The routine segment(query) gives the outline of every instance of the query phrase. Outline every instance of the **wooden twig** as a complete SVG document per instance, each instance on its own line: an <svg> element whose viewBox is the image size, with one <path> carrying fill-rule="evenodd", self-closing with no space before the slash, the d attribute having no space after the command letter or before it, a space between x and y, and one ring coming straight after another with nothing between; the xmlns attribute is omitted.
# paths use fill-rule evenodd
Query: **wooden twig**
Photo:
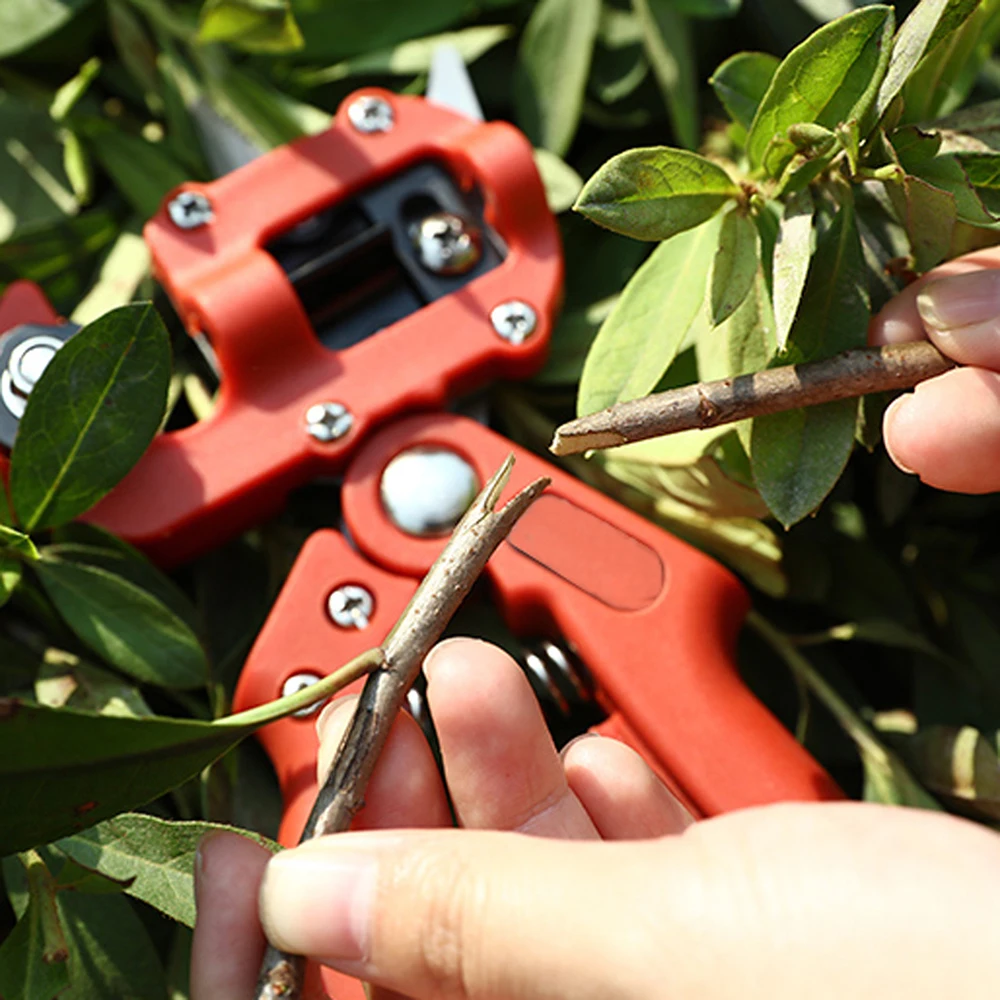
<svg viewBox="0 0 1000 1000"><path fill-rule="evenodd" d="M558 456L571 455L594 449L609 448L685 430L710 427L754 417L883 391L905 389L957 366L928 341L917 342L847 351L826 360L769 369L756 373L692 385L619 404L558 426L549 449Z"/></svg>
<svg viewBox="0 0 1000 1000"><path fill-rule="evenodd" d="M523 513L548 485L549 479L537 479L498 510L494 509L513 468L514 458L510 455L469 508L382 646L383 664L369 674L349 727L342 740L325 783L319 791L301 840L346 830L364 801L365 789L392 724L424 660L493 553ZM254 1000L297 1000L301 995L304 960L269 946L263 961Z"/></svg>

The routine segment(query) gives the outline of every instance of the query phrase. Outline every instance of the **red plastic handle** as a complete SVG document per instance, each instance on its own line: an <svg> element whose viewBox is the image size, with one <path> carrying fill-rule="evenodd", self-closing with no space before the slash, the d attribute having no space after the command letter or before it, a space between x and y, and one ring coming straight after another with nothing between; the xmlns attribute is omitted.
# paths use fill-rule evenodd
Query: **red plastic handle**
<svg viewBox="0 0 1000 1000"><path fill-rule="evenodd" d="M441 407L449 399L498 377L522 378L542 364L561 290L562 264L558 230L547 205L529 142L509 124L473 122L422 99L366 89L393 106L395 126L386 133L361 134L351 125L346 108L358 95L346 99L329 131L279 148L212 183L184 185L208 197L215 215L199 229L178 229L164 207L145 228L156 271L189 331L207 333L223 370L219 404L211 419L159 437L129 476L89 516L145 550L159 563L173 566L276 513L291 489L341 468L371 429L401 414ZM443 164L461 186L482 192L485 218L503 240L508 252L502 263L454 293L433 302L344 351L329 350L320 343L285 273L266 249L268 241L306 219L424 160ZM352 429L341 439L321 444L308 435L304 415L311 404L338 401L354 415ZM511 343L495 333L489 318L494 307L515 297L535 308L537 329L522 344Z"/></svg>
<svg viewBox="0 0 1000 1000"><path fill-rule="evenodd" d="M739 581L717 563L602 494L471 420L450 413L407 418L373 437L349 469L343 491L343 514L357 545L375 563L394 573L420 577L441 549L441 540L410 537L386 517L379 496L382 469L401 451L416 446L448 448L465 458L484 482L512 450L517 459L509 490L516 490L539 476L550 476L553 484L525 515L487 567L499 607L516 635L558 635L569 641L593 675L612 730L633 744L704 816L774 801L839 798L842 794L830 777L744 685L734 664L733 647L749 601Z"/></svg>

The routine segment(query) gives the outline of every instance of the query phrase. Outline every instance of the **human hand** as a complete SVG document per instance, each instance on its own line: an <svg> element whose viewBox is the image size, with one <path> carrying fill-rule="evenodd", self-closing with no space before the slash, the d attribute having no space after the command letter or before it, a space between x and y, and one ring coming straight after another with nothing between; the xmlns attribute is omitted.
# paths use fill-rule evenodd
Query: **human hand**
<svg viewBox="0 0 1000 1000"><path fill-rule="evenodd" d="M870 332L871 343L880 344L919 340L927 337L947 356L967 367L953 370L918 385L914 392L902 395L889 406L884 417L883 434L889 455L904 471L917 473L926 484L945 490L969 493L986 493L1000 490L1000 248L990 248L942 264L894 298L873 321Z"/></svg>
<svg viewBox="0 0 1000 1000"><path fill-rule="evenodd" d="M456 814L467 829L347 833L319 839L271 859L260 847L234 835L219 835L205 843L196 884L199 908L192 959L191 1000L245 1000L252 992L263 942L260 920L275 943L379 984L375 997L399 996L526 1000L669 997L678 1000L904 997L993 997L1000 936L993 911L1000 886L1000 838L982 828L944 815L852 803L771 806L688 825L687 815L637 756L620 744L597 737L581 738L557 757L521 669L499 649L462 639L439 646L427 660L428 689ZM442 827L450 824L446 800L427 745L411 718L399 718L373 777L361 827ZM350 714L349 704L336 703L321 717L321 772L328 766Z"/></svg>

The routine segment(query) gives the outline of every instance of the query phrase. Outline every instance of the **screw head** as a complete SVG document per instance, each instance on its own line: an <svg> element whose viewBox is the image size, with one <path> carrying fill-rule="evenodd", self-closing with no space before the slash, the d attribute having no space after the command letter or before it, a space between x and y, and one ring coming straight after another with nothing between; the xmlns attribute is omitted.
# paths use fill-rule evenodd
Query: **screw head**
<svg viewBox="0 0 1000 1000"><path fill-rule="evenodd" d="M412 242L419 260L423 267L434 273L447 276L464 274L471 270L482 257L482 233L479 227L451 212L437 212L427 216L412 227L410 233Z"/></svg>
<svg viewBox="0 0 1000 1000"><path fill-rule="evenodd" d="M348 433L353 425L354 417L346 406L338 402L324 402L311 405L305 413L305 420L307 433L318 441L326 443L340 438Z"/></svg>
<svg viewBox="0 0 1000 1000"><path fill-rule="evenodd" d="M317 683L321 679L319 674L311 672L299 672L287 678L281 688L281 696L283 697L294 694ZM297 711L292 716L299 718L306 718L316 713L322 706L324 702L317 703Z"/></svg>
<svg viewBox="0 0 1000 1000"><path fill-rule="evenodd" d="M356 130L364 134L372 134L389 132L394 126L394 112L391 104L383 98L370 95L358 97L348 108L348 118Z"/></svg>
<svg viewBox="0 0 1000 1000"><path fill-rule="evenodd" d="M214 219L214 214L211 203L207 197L199 192L193 191L182 191L168 202L167 209L172 222L181 229L190 230L206 225Z"/></svg>
<svg viewBox="0 0 1000 1000"><path fill-rule="evenodd" d="M0 398L8 410L17 418L23 416L27 403L27 399L38 380L56 353L63 345L63 340L53 336L40 334L26 338L13 349L8 360L7 366L0 376Z"/></svg>
<svg viewBox="0 0 1000 1000"><path fill-rule="evenodd" d="M490 318L494 329L498 335L513 345L520 345L534 332L537 326L537 315L534 309L528 304L520 300L511 300L500 304L491 311Z"/></svg>
<svg viewBox="0 0 1000 1000"><path fill-rule="evenodd" d="M403 532L414 537L438 537L449 534L476 497L480 485L476 472L464 458L450 449L438 447L416 446L399 453L386 465L381 475L380 494L382 506L390 520Z"/></svg>
<svg viewBox="0 0 1000 1000"><path fill-rule="evenodd" d="M354 628L360 630L368 627L374 607L374 598L370 591L360 585L352 584L344 584L332 591L327 600L327 610L334 623L343 628Z"/></svg>

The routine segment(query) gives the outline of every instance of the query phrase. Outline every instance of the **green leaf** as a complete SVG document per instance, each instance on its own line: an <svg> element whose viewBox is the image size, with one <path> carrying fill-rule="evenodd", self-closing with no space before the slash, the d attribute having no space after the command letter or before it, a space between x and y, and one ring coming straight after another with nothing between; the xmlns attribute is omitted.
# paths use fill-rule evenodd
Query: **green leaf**
<svg viewBox="0 0 1000 1000"><path fill-rule="evenodd" d="M87 91L101 70L101 62L99 58L93 56L83 64L77 74L58 89L49 107L49 113L54 121L61 122L72 110Z"/></svg>
<svg viewBox="0 0 1000 1000"><path fill-rule="evenodd" d="M508 25L479 25L459 31L443 33L405 41L395 46L365 53L324 68L304 70L294 75L295 82L304 87L320 86L358 75L417 75L429 71L435 49L443 45L457 49L467 66L512 35L514 29Z"/></svg>
<svg viewBox="0 0 1000 1000"><path fill-rule="evenodd" d="M119 813L137 808L191 779L260 726L278 720L334 693L347 683L343 676L333 674L302 692L211 723L158 717L131 718L101 715L64 708L53 709L8 698L0 699L0 856L71 835Z"/></svg>
<svg viewBox="0 0 1000 1000"><path fill-rule="evenodd" d="M137 689L118 675L89 663L72 654L50 648L46 653L34 682L35 699L39 704L54 708L66 707L110 715L127 716L145 716L153 714Z"/></svg>
<svg viewBox="0 0 1000 1000"><path fill-rule="evenodd" d="M168 192L189 179L187 172L162 145L151 142L139 136L129 134L100 119L81 118L74 121L77 131L86 141L88 149L125 198L142 218L147 219L157 212L164 197Z"/></svg>
<svg viewBox="0 0 1000 1000"><path fill-rule="evenodd" d="M675 135L680 144L689 148L696 148L699 140L698 92L693 43L687 21L678 13L674 0L631 0L642 27L645 47L657 81L666 103Z"/></svg>
<svg viewBox="0 0 1000 1000"><path fill-rule="evenodd" d="M954 195L912 175L905 175L901 185L904 210L901 215L909 237L914 261L914 268L919 273L925 273L947 258L951 248L958 217L957 203Z"/></svg>
<svg viewBox="0 0 1000 1000"><path fill-rule="evenodd" d="M195 918L194 885L194 861L199 842L207 834L226 829L244 835L273 851L279 847L265 838L218 824L203 822L171 822L141 814L123 814L108 820L86 831L58 841L54 846L82 865L112 879L127 883L126 892L186 926L193 927Z"/></svg>
<svg viewBox="0 0 1000 1000"><path fill-rule="evenodd" d="M672 0L673 5L679 13L696 18L713 19L730 17L738 13L743 0Z"/></svg>
<svg viewBox="0 0 1000 1000"><path fill-rule="evenodd" d="M787 528L812 512L832 489L848 460L853 444L858 405L854 399L754 419L751 436L751 455L755 483L772 512ZM789 340L787 361L794 363L819 359L865 343L870 313L863 259L852 200L847 195L826 231L820 234L799 310Z"/></svg>
<svg viewBox="0 0 1000 1000"><path fill-rule="evenodd" d="M586 361L580 381L578 411L582 416L618 402L639 397L652 391L676 355L690 328L702 311L706 294L707 276L718 242L719 220L711 220L700 227L686 231L661 244L638 270L626 286L610 315L601 328Z"/></svg>
<svg viewBox="0 0 1000 1000"><path fill-rule="evenodd" d="M56 135L55 126L46 113L0 89L0 135L5 137L0 149L0 244L27 231L49 226L77 213L79 206L64 171L62 146Z"/></svg>
<svg viewBox="0 0 1000 1000"><path fill-rule="evenodd" d="M901 26L893 42L891 58L876 99L875 112L877 118L881 118L888 107L900 93L905 83L925 53L935 42L938 27L947 8L957 6L953 0L921 0Z"/></svg>
<svg viewBox="0 0 1000 1000"><path fill-rule="evenodd" d="M582 109L585 88L598 28L601 7L600 0L541 0L535 6L521 39L518 55L518 74L515 79L514 98L519 122L535 145L544 147L560 156L566 153L576 132Z"/></svg>
<svg viewBox="0 0 1000 1000"><path fill-rule="evenodd" d="M960 152L985 153L992 151L1000 151L1000 100L994 100L966 108L935 121L932 127L942 138L941 151L948 153ZM893 137L894 146L897 141L898 131Z"/></svg>
<svg viewBox="0 0 1000 1000"><path fill-rule="evenodd" d="M70 983L68 964L69 953L56 905L54 881L37 853L32 852L34 860L28 862L29 895L27 909L21 914L16 926L0 947L0 996L29 1000L46 1000L57 997L67 989Z"/></svg>
<svg viewBox="0 0 1000 1000"><path fill-rule="evenodd" d="M0 607L7 603L20 582L23 571L21 560L6 554L0 554Z"/></svg>
<svg viewBox="0 0 1000 1000"><path fill-rule="evenodd" d="M709 80L717 96L735 123L749 129L780 62L774 55L757 52L743 52L732 56L720 65Z"/></svg>
<svg viewBox="0 0 1000 1000"><path fill-rule="evenodd" d="M208 667L204 652L192 630L159 600L126 579L99 567L61 560L47 551L34 567L51 601L82 642L111 664L142 682L170 688L192 688L205 684L208 678Z"/></svg>
<svg viewBox="0 0 1000 1000"><path fill-rule="evenodd" d="M809 189L805 187L785 203L774 252L773 275L773 292L776 342L780 353L785 350L806 283L813 247L813 225L814 205Z"/></svg>
<svg viewBox="0 0 1000 1000"><path fill-rule="evenodd" d="M142 283L150 277L152 260L148 246L141 236L141 227L134 221L123 229L103 260L95 282L86 295L76 306L71 315L72 321L81 325L92 322L114 309L134 301Z"/></svg>
<svg viewBox="0 0 1000 1000"><path fill-rule="evenodd" d="M858 747L862 760L865 780L863 796L865 801L893 805L937 810L941 808L937 801L924 789L897 755L880 746L859 742Z"/></svg>
<svg viewBox="0 0 1000 1000"><path fill-rule="evenodd" d="M778 67L751 125L747 141L747 153L752 166L759 167L772 136L783 134L788 127L800 123L814 123L830 128L852 119L864 122L872 107L888 63L894 20L893 8L872 4L819 29L791 52Z"/></svg>
<svg viewBox="0 0 1000 1000"><path fill-rule="evenodd" d="M203 44L224 42L249 52L260 53L283 53L301 49L305 43L294 17L288 0L205 0L201 13L197 41Z"/></svg>
<svg viewBox="0 0 1000 1000"><path fill-rule="evenodd" d="M24 50L56 31L65 24L80 10L88 6L91 0L4 0L0 5L0 60Z"/></svg>
<svg viewBox="0 0 1000 1000"><path fill-rule="evenodd" d="M614 157L602 166L586 183L574 208L593 222L632 238L648 240L666 240L678 233L698 226L714 215L729 201L740 195L740 189L723 169L705 158L688 151L663 147L629 150Z"/></svg>
<svg viewBox="0 0 1000 1000"><path fill-rule="evenodd" d="M987 208L980 193L974 188L963 164L955 154L940 154L932 159L913 163L903 160L903 165L908 171L934 187L950 193L954 198L958 220L973 225L987 227L994 227L999 220Z"/></svg>
<svg viewBox="0 0 1000 1000"><path fill-rule="evenodd" d="M971 807L976 811L994 820L1000 819L1000 735L995 731L987 734L969 726L956 727L932 726L920 732L909 742L907 749L915 770L925 784L936 793Z"/></svg>
<svg viewBox="0 0 1000 1000"><path fill-rule="evenodd" d="M11 458L11 498L24 529L28 532L65 523L90 508L123 478L148 446L159 426L165 404L170 367L169 336L151 304L121 307L83 328L57 352L34 388L22 418Z"/></svg>
<svg viewBox="0 0 1000 1000"><path fill-rule="evenodd" d="M643 28L634 10L621 9L604 4L602 8L597 41L588 80L588 88L604 105L611 105L623 100L634 92L649 74L650 66L643 44Z"/></svg>
<svg viewBox="0 0 1000 1000"><path fill-rule="evenodd" d="M26 534L14 528L0 525L0 551L7 553L13 553L22 558L34 561L39 557L38 551L30 537Z"/></svg>
<svg viewBox="0 0 1000 1000"><path fill-rule="evenodd" d="M557 214L571 209L583 186L583 180L572 167L559 157L545 149L539 148L534 151L535 163L545 188L547 202L551 212Z"/></svg>
<svg viewBox="0 0 1000 1000"><path fill-rule="evenodd" d="M126 0L107 0L107 10L109 34L122 65L138 90L148 108L158 114L162 111L162 99L159 93L159 75L156 65L156 50L146 26Z"/></svg>
<svg viewBox="0 0 1000 1000"><path fill-rule="evenodd" d="M738 208L726 213L722 218L718 247L713 262L709 281L710 297L710 314L713 325L719 325L732 315L744 300L752 285L758 268L758 239L756 227L751 219Z"/></svg>

